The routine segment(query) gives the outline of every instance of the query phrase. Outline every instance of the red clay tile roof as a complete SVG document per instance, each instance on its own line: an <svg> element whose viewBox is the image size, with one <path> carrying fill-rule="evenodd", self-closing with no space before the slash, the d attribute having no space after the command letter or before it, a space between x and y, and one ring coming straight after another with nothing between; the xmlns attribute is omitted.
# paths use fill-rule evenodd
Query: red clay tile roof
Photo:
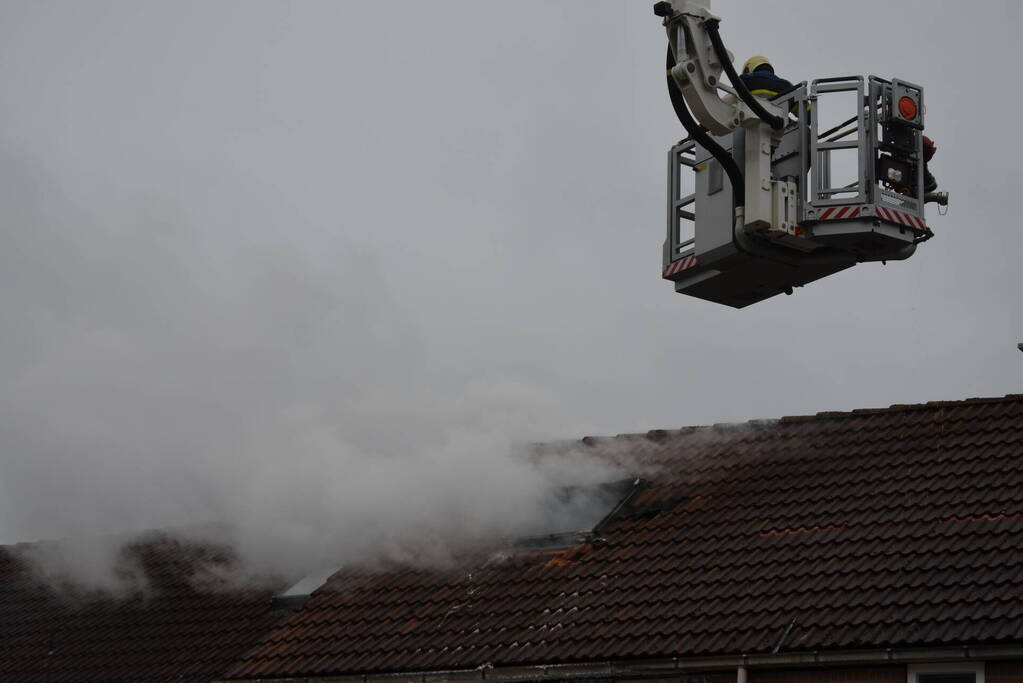
<svg viewBox="0 0 1023 683"><path fill-rule="evenodd" d="M198 559L223 561L209 550L153 533L124 550L142 567L151 587L145 594L119 598L58 592L40 582L23 558L27 545L0 547L0 680L22 683L98 682L171 683L212 681L274 624L279 615L270 613L270 591L203 593L189 582Z"/></svg>
<svg viewBox="0 0 1023 683"><path fill-rule="evenodd" d="M645 462L663 465L663 473L631 500L602 532L602 542L444 571L396 569L385 573L343 569L230 670L230 679L471 668L481 666L655 657L1023 641L1023 395L789 418L743 425L685 429L583 441L596 450L607 442Z"/></svg>

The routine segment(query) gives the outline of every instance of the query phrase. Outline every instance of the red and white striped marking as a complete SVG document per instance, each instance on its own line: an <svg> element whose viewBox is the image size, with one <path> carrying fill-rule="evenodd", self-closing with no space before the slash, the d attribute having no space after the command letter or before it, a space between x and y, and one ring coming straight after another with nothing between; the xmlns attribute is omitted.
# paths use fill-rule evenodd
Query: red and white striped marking
<svg viewBox="0 0 1023 683"><path fill-rule="evenodd" d="M920 218L904 212L878 206L876 210L879 217L886 221L903 225L910 227L914 229L924 231L928 229L927 225Z"/></svg>
<svg viewBox="0 0 1023 683"><path fill-rule="evenodd" d="M822 210L819 216L819 220L833 220L853 218L858 217L862 209L858 206L842 206L830 207Z"/></svg>
<svg viewBox="0 0 1023 683"><path fill-rule="evenodd" d="M675 261L670 264L664 269L662 277L668 279L676 275L680 272L687 269L698 265L697 260L694 254L690 254Z"/></svg>

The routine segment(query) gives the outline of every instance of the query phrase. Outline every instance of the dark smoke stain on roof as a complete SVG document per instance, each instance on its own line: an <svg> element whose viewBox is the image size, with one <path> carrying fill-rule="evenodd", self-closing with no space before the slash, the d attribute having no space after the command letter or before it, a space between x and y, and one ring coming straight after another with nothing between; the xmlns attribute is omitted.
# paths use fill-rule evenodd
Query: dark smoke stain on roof
<svg viewBox="0 0 1023 683"><path fill-rule="evenodd" d="M0 680L23 683L72 681L79 683L91 681L147 683L188 681L207 683L219 675L277 621L269 611L272 589L206 591L198 588L193 578L197 569L212 564L227 566L231 561L229 550L188 542L160 533L150 533L130 543L120 551L127 566L136 567L146 582L139 590L117 595L58 589L42 581L27 559L37 548L34 544L0 547Z"/></svg>
<svg viewBox="0 0 1023 683"><path fill-rule="evenodd" d="M635 658L1023 641L1023 395L833 413L583 440L582 448L622 451L657 473L601 526L599 537L568 548L494 556L455 569L433 570L397 567L385 571L350 568L338 572L298 610L286 616L227 675L233 679L474 668L480 666Z"/></svg>

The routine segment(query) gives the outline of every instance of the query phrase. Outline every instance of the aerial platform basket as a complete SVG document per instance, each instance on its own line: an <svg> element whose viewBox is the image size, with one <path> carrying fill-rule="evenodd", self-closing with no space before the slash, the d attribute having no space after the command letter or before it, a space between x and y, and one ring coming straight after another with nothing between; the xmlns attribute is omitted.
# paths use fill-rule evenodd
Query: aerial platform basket
<svg viewBox="0 0 1023 683"><path fill-rule="evenodd" d="M925 167L923 146L924 88L903 80L855 76L819 79L800 85L770 102L788 113L784 128L773 130L766 126L741 125L732 132L714 138L747 173L759 163L764 172L745 184L746 207L737 209L729 176L706 148L687 138L669 151L667 236L663 252L663 277L673 281L677 292L740 308L803 285L862 262L907 259L919 243L933 236L925 217L925 201L935 199L925 192ZM839 124L821 131L819 113L835 111L838 100L847 106ZM692 193L682 193L687 180L694 180Z"/></svg>

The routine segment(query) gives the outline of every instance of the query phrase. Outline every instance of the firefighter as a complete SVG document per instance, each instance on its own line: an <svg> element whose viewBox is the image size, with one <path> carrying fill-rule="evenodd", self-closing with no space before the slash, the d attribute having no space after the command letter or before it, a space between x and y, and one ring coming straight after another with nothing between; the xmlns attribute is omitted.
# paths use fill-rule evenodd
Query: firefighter
<svg viewBox="0 0 1023 683"><path fill-rule="evenodd" d="M753 95L761 98L768 99L787 92L793 88L793 84L789 81L776 75L773 66L767 57L760 55L755 55L747 60L744 64L740 78Z"/></svg>

